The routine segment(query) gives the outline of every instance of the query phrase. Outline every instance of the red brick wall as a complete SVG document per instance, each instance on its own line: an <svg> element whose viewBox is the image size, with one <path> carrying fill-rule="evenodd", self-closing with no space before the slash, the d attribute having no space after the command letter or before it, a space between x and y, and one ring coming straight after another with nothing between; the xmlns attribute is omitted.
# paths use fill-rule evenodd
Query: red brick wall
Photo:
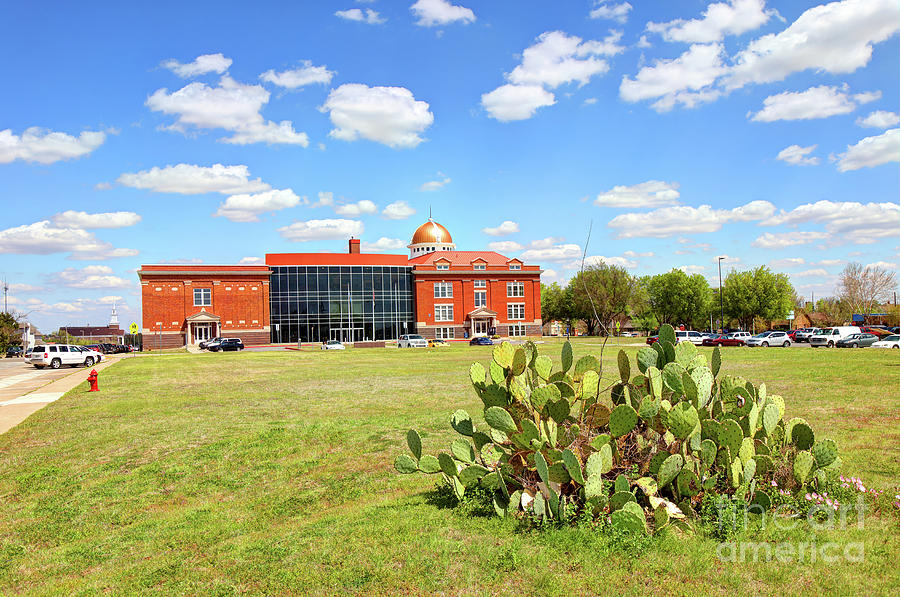
<svg viewBox="0 0 900 597"><path fill-rule="evenodd" d="M450 327L461 326L465 321L466 315L474 309L474 275L458 274L448 271L446 276L440 275L414 276L416 307L416 321L428 326ZM528 324L541 318L540 291L540 276L524 272L522 276L493 278L488 273L477 278L487 280L487 307L496 312L499 324L516 323L524 323ZM434 316L434 304L452 304L454 308L454 322L436 322ZM453 289L453 298L434 298L434 284L438 282L451 282ZM509 321L507 307L508 303L525 303L525 319ZM525 283L525 297L507 297L507 281L520 281Z"/></svg>

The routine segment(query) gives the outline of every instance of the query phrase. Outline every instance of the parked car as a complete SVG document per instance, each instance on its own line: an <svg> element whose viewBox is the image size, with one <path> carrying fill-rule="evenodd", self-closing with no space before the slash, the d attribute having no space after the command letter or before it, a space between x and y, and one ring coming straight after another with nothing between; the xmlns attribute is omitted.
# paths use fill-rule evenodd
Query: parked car
<svg viewBox="0 0 900 597"><path fill-rule="evenodd" d="M863 333L859 334L852 334L843 339L839 340L835 343L835 347L842 348L847 347L851 348L868 347L875 343L879 339L875 334Z"/></svg>
<svg viewBox="0 0 900 597"><path fill-rule="evenodd" d="M659 339L658 335L650 335L652 336L648 336L645 342L649 345L652 345L659 341Z"/></svg>
<svg viewBox="0 0 900 597"><path fill-rule="evenodd" d="M208 349L210 343L218 343L222 341L225 337L216 337L209 340L202 341L198 343L198 347L202 350L204 349Z"/></svg>
<svg viewBox="0 0 900 597"><path fill-rule="evenodd" d="M470 346L477 345L489 345L487 346L493 345L493 341L489 337L483 336L478 336L472 338L469 343Z"/></svg>
<svg viewBox="0 0 900 597"><path fill-rule="evenodd" d="M5 358L15 358L23 356L23 350L21 346L9 346L6 351Z"/></svg>
<svg viewBox="0 0 900 597"><path fill-rule="evenodd" d="M442 339L428 339L428 347L448 347L449 343Z"/></svg>
<svg viewBox="0 0 900 597"><path fill-rule="evenodd" d="M743 338L736 338L729 335L719 334L704 339L702 343L703 346L745 346L745 342Z"/></svg>
<svg viewBox="0 0 900 597"><path fill-rule="evenodd" d="M321 345L321 350L345 350L345 346L340 341L336 340L329 340Z"/></svg>
<svg viewBox="0 0 900 597"><path fill-rule="evenodd" d="M808 342L811 335L816 333L820 330L817 328L801 328L795 331L794 340L799 343L802 342Z"/></svg>
<svg viewBox="0 0 900 597"><path fill-rule="evenodd" d="M785 331L766 331L751 337L746 342L746 346L760 346L764 347L775 346L789 347L792 342Z"/></svg>
<svg viewBox="0 0 900 597"><path fill-rule="evenodd" d="M428 341L423 336L415 334L406 334L399 337L398 348L428 348Z"/></svg>
<svg viewBox="0 0 900 597"><path fill-rule="evenodd" d="M879 327L869 326L864 326L860 328L862 333L866 333L876 335L880 339L891 334L888 330Z"/></svg>
<svg viewBox="0 0 900 597"><path fill-rule="evenodd" d="M745 331L733 331L726 334L730 338L741 339L745 344L748 339L752 337L752 333Z"/></svg>
<svg viewBox="0 0 900 597"><path fill-rule="evenodd" d="M634 332L626 331L627 332L623 332L619 333L620 337L638 337L638 333Z"/></svg>
<svg viewBox="0 0 900 597"><path fill-rule="evenodd" d="M244 349L244 344L240 338L223 338L222 340L209 349L213 352L224 351L238 351Z"/></svg>
<svg viewBox="0 0 900 597"><path fill-rule="evenodd" d="M889 348L900 349L900 334L893 334L875 342L872 345L872 347L877 348Z"/></svg>
<svg viewBox="0 0 900 597"><path fill-rule="evenodd" d="M29 362L37 368L41 369L47 366L57 369L64 365L77 367L82 365L86 367L91 366L102 358L99 352L88 350L83 350L80 346L60 344L34 346Z"/></svg>
<svg viewBox="0 0 900 597"><path fill-rule="evenodd" d="M703 336L699 332L691 330L690 331L680 330L675 330L676 339L676 343L687 341L692 343L696 345L702 345L703 340Z"/></svg>
<svg viewBox="0 0 900 597"><path fill-rule="evenodd" d="M33 348L30 348L23 353L23 357L26 362L29 362L31 357L32 352Z"/></svg>
<svg viewBox="0 0 900 597"><path fill-rule="evenodd" d="M853 334L858 334L862 332L858 326L836 326L836 327L821 329L820 333L810 336L809 340L811 347L819 347L821 346L834 347L836 342Z"/></svg>

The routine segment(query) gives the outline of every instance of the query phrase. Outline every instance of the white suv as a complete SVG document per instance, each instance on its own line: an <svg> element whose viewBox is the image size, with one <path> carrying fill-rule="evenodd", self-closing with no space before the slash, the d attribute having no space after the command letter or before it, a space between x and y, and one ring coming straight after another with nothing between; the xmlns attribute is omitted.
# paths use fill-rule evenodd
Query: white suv
<svg viewBox="0 0 900 597"><path fill-rule="evenodd" d="M686 331L676 330L676 343L685 342L685 341L690 342L696 345L702 345L703 337L699 332L695 331Z"/></svg>
<svg viewBox="0 0 900 597"><path fill-rule="evenodd" d="M740 339L745 342L752 337L752 333L745 331L734 331L736 332L731 332L727 334L728 337L733 338Z"/></svg>
<svg viewBox="0 0 900 597"><path fill-rule="evenodd" d="M398 348L427 348L428 344L427 340L422 335L410 334L408 335L402 335L399 340L398 344Z"/></svg>
<svg viewBox="0 0 900 597"><path fill-rule="evenodd" d="M43 368L47 366L57 369L64 365L90 367L102 360L102 354L85 347L61 344L36 345L31 353L29 362L37 368Z"/></svg>
<svg viewBox="0 0 900 597"><path fill-rule="evenodd" d="M830 348L835 346L836 342L854 334L862 333L858 326L837 326L823 329L818 333L809 337L809 342L812 347L826 346Z"/></svg>

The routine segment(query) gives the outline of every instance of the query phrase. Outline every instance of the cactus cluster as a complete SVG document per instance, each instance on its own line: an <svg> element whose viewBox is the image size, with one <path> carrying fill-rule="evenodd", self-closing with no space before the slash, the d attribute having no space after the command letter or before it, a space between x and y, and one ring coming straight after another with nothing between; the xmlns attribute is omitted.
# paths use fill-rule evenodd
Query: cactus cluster
<svg viewBox="0 0 900 597"><path fill-rule="evenodd" d="M450 418L451 427L462 436L451 443L449 452L423 456L420 435L412 429L406 436L410 454L399 454L394 465L399 473L442 474L459 497L476 484L493 491L493 507L500 517L520 512L534 517L564 521L575 512L607 517L612 526L627 532L653 532L694 514L706 492L733 496L767 510L772 503L764 488L774 479L800 493L822 485L841 466L835 443L829 439L817 440L811 427L801 418L784 419L785 403L781 396L768 394L765 383L756 386L741 377L719 376L722 359L717 347L709 359L691 343L676 343L672 326L662 326L658 343L638 351L635 372L625 351L618 352L618 379L607 382L598 359L588 355L574 362L571 344L564 343L559 368L530 341L518 348L506 342L495 346L489 368L474 362L468 373L483 406L484 428L478 428L469 413L458 409Z"/></svg>

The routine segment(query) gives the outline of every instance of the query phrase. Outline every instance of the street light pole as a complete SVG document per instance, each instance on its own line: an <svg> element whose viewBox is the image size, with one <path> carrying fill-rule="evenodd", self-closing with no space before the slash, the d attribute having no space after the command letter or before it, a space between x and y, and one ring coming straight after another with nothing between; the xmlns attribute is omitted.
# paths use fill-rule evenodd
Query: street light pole
<svg viewBox="0 0 900 597"><path fill-rule="evenodd" d="M725 258L720 256L717 260L718 261L719 279L719 288L720 310L720 326L724 334L724 320L723 297L722 281L721 268L721 261Z"/></svg>

